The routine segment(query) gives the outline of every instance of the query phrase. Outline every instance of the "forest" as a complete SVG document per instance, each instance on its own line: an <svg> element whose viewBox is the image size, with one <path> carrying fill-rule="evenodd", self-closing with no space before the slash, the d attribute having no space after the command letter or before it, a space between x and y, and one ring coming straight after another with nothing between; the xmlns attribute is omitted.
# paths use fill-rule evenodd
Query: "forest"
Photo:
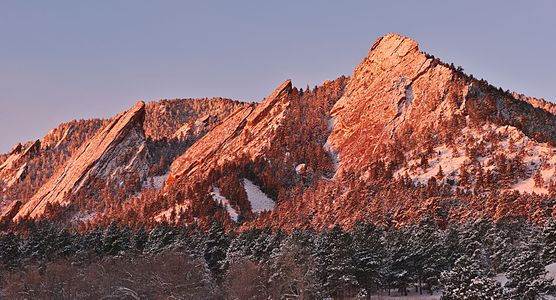
<svg viewBox="0 0 556 300"><path fill-rule="evenodd" d="M242 231L226 231L222 224L214 223L207 230L190 226L176 226L163 222L152 227L138 226L133 228L113 222L108 226L82 232L72 232L45 221L29 223L18 231L5 234L0 237L1 284L0 297L7 299L332 299L368 299L377 294L384 295L431 294L446 299L535 299L556 293L556 288L546 274L545 266L556 262L556 223L550 222L540 226L514 219L507 219L494 223L486 220L442 226L429 217L417 224L398 228L359 223L348 229L336 226L321 231L299 230L288 232L266 228L253 228ZM504 272L508 282L503 286L493 277Z"/></svg>

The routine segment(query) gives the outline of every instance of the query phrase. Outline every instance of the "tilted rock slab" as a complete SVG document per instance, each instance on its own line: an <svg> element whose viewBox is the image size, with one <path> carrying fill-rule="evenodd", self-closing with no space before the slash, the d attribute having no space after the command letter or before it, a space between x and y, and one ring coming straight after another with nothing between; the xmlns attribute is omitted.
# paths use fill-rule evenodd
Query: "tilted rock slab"
<svg viewBox="0 0 556 300"><path fill-rule="evenodd" d="M199 140L172 164L170 174L166 184L170 186L176 181L190 176L207 174L213 168L221 165L228 161L232 161L244 155L254 158L263 153L265 149L269 148L273 142L272 135L274 131L284 120L284 113L289 106L289 100L288 96L292 90L291 80L287 80L283 83L269 96L258 105L254 103L244 108L239 109Z"/></svg>
<svg viewBox="0 0 556 300"><path fill-rule="evenodd" d="M26 203L22 207L14 218L14 220L27 216L34 218L41 216L44 212L47 203L67 205L68 195L75 193L88 186L92 179L101 178L113 184L121 183L126 173L137 172L143 177L148 171L147 158L148 154L145 145L145 135L142 127L145 115L145 103L140 101L129 110L117 116L90 140L83 145L69 160L64 167L39 189L35 195Z"/></svg>

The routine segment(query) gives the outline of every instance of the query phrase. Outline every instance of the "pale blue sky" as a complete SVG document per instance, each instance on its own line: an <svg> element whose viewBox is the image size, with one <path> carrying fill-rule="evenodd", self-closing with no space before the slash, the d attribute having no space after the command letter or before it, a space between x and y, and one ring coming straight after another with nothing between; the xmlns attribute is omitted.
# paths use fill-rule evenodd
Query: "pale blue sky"
<svg viewBox="0 0 556 300"><path fill-rule="evenodd" d="M59 123L77 118L108 117L126 109L139 99L154 100L166 98L208 97L219 96L258 102L285 79L291 78L296 86L314 85L341 75L349 75L367 53L373 41L379 36L389 32L404 34L419 41L421 49L449 62L463 66L466 71L504 88L551 100L556 99L556 1L251 1L152 1L130 0L60 1L0 0L0 152L6 152L15 142L39 138Z"/></svg>

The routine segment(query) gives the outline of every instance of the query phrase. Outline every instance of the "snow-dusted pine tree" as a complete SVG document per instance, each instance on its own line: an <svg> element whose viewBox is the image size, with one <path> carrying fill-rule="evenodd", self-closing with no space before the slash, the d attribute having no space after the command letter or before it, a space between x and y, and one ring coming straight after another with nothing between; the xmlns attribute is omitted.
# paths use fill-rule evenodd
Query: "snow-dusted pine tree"
<svg viewBox="0 0 556 300"><path fill-rule="evenodd" d="M384 282L386 274L386 268L385 264L387 255L386 253L384 237L384 231L380 228L368 223L358 223L353 229L351 233L352 237L355 261L356 275L362 289L364 289L368 292L375 292Z"/></svg>
<svg viewBox="0 0 556 300"><path fill-rule="evenodd" d="M542 258L545 264L550 264L556 262L556 223L554 220L550 220L543 228L542 233L543 244L543 249Z"/></svg>
<svg viewBox="0 0 556 300"><path fill-rule="evenodd" d="M499 283L493 279L489 277L489 271L484 269L480 262L479 255L477 250L472 256L464 255L457 260L453 268L449 271L443 272L441 278L441 283L443 288L442 300L491 300L502 299L502 289Z"/></svg>
<svg viewBox="0 0 556 300"><path fill-rule="evenodd" d="M351 239L350 235L342 230L339 226L335 226L332 230L321 233L315 241L315 250L313 257L316 267L316 276L321 282L326 295L333 297L347 290L358 287L356 275L356 270L353 257L353 250L351 246Z"/></svg>
<svg viewBox="0 0 556 300"><path fill-rule="evenodd" d="M546 277L547 272L537 252L526 249L511 261L506 274L508 281L503 288L505 288L504 293L505 299L534 300L549 295L554 295L556 292L556 287L552 284L552 279Z"/></svg>

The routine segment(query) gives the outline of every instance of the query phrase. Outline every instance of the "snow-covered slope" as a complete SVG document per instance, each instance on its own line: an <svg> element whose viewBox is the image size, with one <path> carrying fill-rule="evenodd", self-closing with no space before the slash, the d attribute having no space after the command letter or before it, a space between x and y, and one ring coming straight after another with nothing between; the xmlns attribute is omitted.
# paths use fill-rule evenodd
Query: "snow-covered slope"
<svg viewBox="0 0 556 300"><path fill-rule="evenodd" d="M220 189L216 187L213 187L211 194L213 198L213 200L220 204L224 206L230 217L233 221L237 222L238 220L238 214L236 210L232 207L229 201L226 197L222 196L221 193Z"/></svg>
<svg viewBox="0 0 556 300"><path fill-rule="evenodd" d="M256 185L251 181L247 179L243 179L243 185L245 190L253 212L258 213L265 211L269 211L273 209L276 205L274 201L268 197L265 193L261 191L260 187Z"/></svg>

